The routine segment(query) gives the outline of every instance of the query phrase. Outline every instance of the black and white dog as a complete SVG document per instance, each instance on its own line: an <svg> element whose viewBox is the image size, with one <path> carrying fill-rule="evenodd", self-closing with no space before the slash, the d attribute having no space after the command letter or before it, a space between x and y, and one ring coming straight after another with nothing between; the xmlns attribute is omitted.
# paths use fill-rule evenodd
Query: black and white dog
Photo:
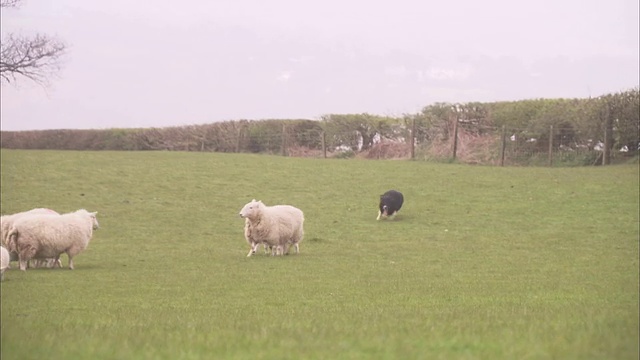
<svg viewBox="0 0 640 360"><path fill-rule="evenodd" d="M378 215L377 220L380 220L381 216L384 218L388 218L392 220L401 208L403 204L403 195L398 191L394 190L390 190L380 196L379 211Z"/></svg>

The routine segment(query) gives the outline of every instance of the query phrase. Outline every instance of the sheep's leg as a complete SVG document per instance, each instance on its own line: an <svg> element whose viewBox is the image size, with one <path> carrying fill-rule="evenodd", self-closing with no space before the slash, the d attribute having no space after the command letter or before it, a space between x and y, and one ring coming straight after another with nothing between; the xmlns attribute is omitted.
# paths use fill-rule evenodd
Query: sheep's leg
<svg viewBox="0 0 640 360"><path fill-rule="evenodd" d="M380 210L379 209L378 215L376 220L380 220L381 216L381 214L382 214Z"/></svg>
<svg viewBox="0 0 640 360"><path fill-rule="evenodd" d="M295 248L296 254L299 254L299 244L297 243L294 244Z"/></svg>
<svg viewBox="0 0 640 360"><path fill-rule="evenodd" d="M397 211L395 212L389 216L389 220L393 220L397 214Z"/></svg>
<svg viewBox="0 0 640 360"><path fill-rule="evenodd" d="M25 271L27 269L29 262L36 252L36 249L32 246L27 246L19 250L18 257L19 255L20 270Z"/></svg>
<svg viewBox="0 0 640 360"><path fill-rule="evenodd" d="M250 251L247 256L248 257L249 257L255 254L260 243L254 242L250 244L252 245L251 246Z"/></svg>
<svg viewBox="0 0 640 360"><path fill-rule="evenodd" d="M69 269L72 270L74 269L73 256L74 256L71 252L67 252L67 254L69 262Z"/></svg>

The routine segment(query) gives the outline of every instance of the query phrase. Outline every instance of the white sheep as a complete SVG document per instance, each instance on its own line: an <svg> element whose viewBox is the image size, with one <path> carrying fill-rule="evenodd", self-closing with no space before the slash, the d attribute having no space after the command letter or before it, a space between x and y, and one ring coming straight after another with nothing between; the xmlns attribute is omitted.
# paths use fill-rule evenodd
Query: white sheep
<svg viewBox="0 0 640 360"><path fill-rule="evenodd" d="M5 215L0 217L0 237L1 245L8 248L7 241L8 233L13 224L14 221L25 216L48 214L51 215L59 215L56 211L46 208L36 208L31 210L13 214L9 215ZM52 267L46 264L56 264L52 262L56 259L43 259L36 262L33 267ZM18 253L9 251L11 261L18 261ZM48 261L45 265L44 261ZM29 263L28 266L32 266Z"/></svg>
<svg viewBox="0 0 640 360"><path fill-rule="evenodd" d="M13 214L0 216L0 235L1 245L7 247L7 239L8 233L13 224L13 222L20 218L24 216L32 215L45 214L59 214L55 211L50 209L44 208L36 208L31 210ZM12 258L12 261L17 259Z"/></svg>
<svg viewBox="0 0 640 360"><path fill-rule="evenodd" d="M4 246L0 246L0 281L4 281L4 271L10 267L10 255L8 251Z"/></svg>
<svg viewBox="0 0 640 360"><path fill-rule="evenodd" d="M245 221L245 237L251 248L247 256L254 255L259 244L269 246L272 250L272 255L280 255L288 253L289 248L291 245L295 246L296 253L299 253L299 243L302 239L304 234L303 228L304 218L303 212L299 209L289 205L283 205L267 206L263 203L254 199L243 207L239 214Z"/></svg>
<svg viewBox="0 0 640 360"><path fill-rule="evenodd" d="M73 257L83 251L87 246L93 235L93 230L98 229L99 225L96 216L97 212L92 212L82 209L75 212L59 215L34 215L21 218L15 221L8 235L9 250L17 252L19 257L20 269L26 271L27 263L30 259L39 259L54 258L58 266L60 254L66 253L69 259L69 269L74 269Z"/></svg>

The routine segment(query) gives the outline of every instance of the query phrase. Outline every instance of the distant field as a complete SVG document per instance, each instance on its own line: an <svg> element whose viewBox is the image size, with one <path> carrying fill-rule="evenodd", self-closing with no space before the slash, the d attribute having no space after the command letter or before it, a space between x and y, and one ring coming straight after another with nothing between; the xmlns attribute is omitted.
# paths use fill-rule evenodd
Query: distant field
<svg viewBox="0 0 640 360"><path fill-rule="evenodd" d="M56 269L9 270L2 285L1 359L512 359L639 359L639 185L638 165L574 168L479 167L404 161L331 160L238 154L165 152L81 152L1 150L1 213L6 214L44 206L64 213L82 208L98 212L100 226L87 250L75 259L76 270ZM290 203L304 210L306 235L301 244L301 254L282 257L259 255L249 258L238 210L254 197L270 204ZM392 187L405 193L405 205L394 222L376 221L378 195Z"/></svg>

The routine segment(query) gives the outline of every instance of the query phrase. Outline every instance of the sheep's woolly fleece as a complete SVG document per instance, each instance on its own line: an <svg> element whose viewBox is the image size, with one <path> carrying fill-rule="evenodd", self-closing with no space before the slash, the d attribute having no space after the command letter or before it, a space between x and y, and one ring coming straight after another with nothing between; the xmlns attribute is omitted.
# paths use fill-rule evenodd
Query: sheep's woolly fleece
<svg viewBox="0 0 640 360"><path fill-rule="evenodd" d="M31 259L55 258L57 260L62 253L66 253L69 259L69 268L74 269L73 257L86 249L95 229L99 227L95 212L92 213L82 209L75 212L55 216L49 215L35 215L21 218L15 221L10 231L8 240L9 250L17 252L19 256L21 270L26 270L26 264Z"/></svg>
<svg viewBox="0 0 640 360"><path fill-rule="evenodd" d="M263 203L254 199L243 207L239 214L245 221L245 237L251 248L247 256L250 256L255 253L259 244L263 244L273 248L272 254L278 255L282 255L287 253L292 244L295 248L297 253L299 253L299 243L303 238L304 232L303 228L304 220L304 213L299 209L290 205L282 205L268 206Z"/></svg>

